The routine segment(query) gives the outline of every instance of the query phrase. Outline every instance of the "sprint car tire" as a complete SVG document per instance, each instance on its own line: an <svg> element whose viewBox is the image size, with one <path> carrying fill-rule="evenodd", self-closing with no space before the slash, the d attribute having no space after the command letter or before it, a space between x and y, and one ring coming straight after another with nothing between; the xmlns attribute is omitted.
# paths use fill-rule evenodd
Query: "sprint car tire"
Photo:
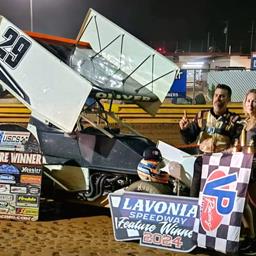
<svg viewBox="0 0 256 256"><path fill-rule="evenodd" d="M127 191L140 192L155 194L172 194L171 190L169 186L170 185L164 184L151 182L139 180L133 183L126 189Z"/></svg>

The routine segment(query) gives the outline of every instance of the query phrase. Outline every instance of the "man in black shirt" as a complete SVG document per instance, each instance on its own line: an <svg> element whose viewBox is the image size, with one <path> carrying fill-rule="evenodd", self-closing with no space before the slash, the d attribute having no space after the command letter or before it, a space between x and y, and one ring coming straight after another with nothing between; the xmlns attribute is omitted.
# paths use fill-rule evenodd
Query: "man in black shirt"
<svg viewBox="0 0 256 256"><path fill-rule="evenodd" d="M179 123L181 135L186 143L191 143L197 140L201 153L211 153L227 151L232 147L236 139L238 139L244 126L240 122L240 116L228 110L227 106L231 99L232 92L230 87L224 84L218 84L215 89L213 100L213 107L209 110L202 110L196 115L193 121L189 121L185 113ZM194 172L190 194L191 196L195 197L199 196L202 166L202 158L201 156L196 159L194 167Z"/></svg>

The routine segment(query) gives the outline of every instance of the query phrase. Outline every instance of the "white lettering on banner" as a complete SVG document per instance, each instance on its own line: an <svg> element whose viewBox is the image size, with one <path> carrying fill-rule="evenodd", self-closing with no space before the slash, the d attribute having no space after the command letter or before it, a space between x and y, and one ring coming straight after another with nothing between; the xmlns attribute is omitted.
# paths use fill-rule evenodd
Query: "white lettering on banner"
<svg viewBox="0 0 256 256"><path fill-rule="evenodd" d="M21 172L21 173L36 174L40 174L41 173L41 169L40 168L36 168L22 167Z"/></svg>
<svg viewBox="0 0 256 256"><path fill-rule="evenodd" d="M181 228L177 227L177 223L171 224L173 223L164 222L159 223L162 224L163 224L160 230L160 233L163 234L168 234L174 236L179 236L192 238L193 230L189 230L184 228Z"/></svg>
<svg viewBox="0 0 256 256"><path fill-rule="evenodd" d="M172 92L167 94L169 95L167 96L172 97L178 97L180 95L177 93Z"/></svg>
<svg viewBox="0 0 256 256"><path fill-rule="evenodd" d="M11 153L11 163L28 164L41 164L41 158L42 158L40 154L36 154L22 153Z"/></svg>
<svg viewBox="0 0 256 256"><path fill-rule="evenodd" d="M177 80L181 79L181 75L184 73L181 71L177 73L175 79L179 79Z"/></svg>
<svg viewBox="0 0 256 256"><path fill-rule="evenodd" d="M171 223L176 223L184 225L188 218L179 217L175 217L167 215L161 215L153 214L138 212L130 212L129 217L129 218L140 219L144 220L160 222L161 221L167 221Z"/></svg>
<svg viewBox="0 0 256 256"><path fill-rule="evenodd" d="M24 153L20 153L14 152L16 153L4 152L0 152L0 162L3 163L9 163L9 158L11 155L10 162L12 163L27 164L31 164L40 165L42 160L42 156L40 154ZM36 170L35 171L35 172L39 170L40 169Z"/></svg>
<svg viewBox="0 0 256 256"><path fill-rule="evenodd" d="M0 152L0 162L4 163L8 163L9 161L9 152Z"/></svg>
<svg viewBox="0 0 256 256"><path fill-rule="evenodd" d="M147 231L152 232L156 229L156 225L142 223L142 221L140 220L135 222L133 221L129 221L129 218L127 217L120 217L120 221L116 220L117 225L117 229L131 229Z"/></svg>
<svg viewBox="0 0 256 256"><path fill-rule="evenodd" d="M175 216L184 217L196 217L197 210L197 206L195 204L191 207L188 206L188 204L184 204L178 203L159 201L151 200L137 199L136 202L131 201L130 198L125 198L125 199L123 207L124 210L128 210L144 212L149 213L153 211L158 214L175 215Z"/></svg>
<svg viewBox="0 0 256 256"><path fill-rule="evenodd" d="M156 225L147 223L147 224L142 222L142 220L134 221L130 221L128 217L120 217L119 219L115 217L116 229L131 229L146 232L154 232L156 229ZM182 228L178 226L178 223L161 222L158 224L162 225L160 229L160 233L162 234L166 234L174 236L178 236L192 238L193 230L190 230L182 227Z"/></svg>

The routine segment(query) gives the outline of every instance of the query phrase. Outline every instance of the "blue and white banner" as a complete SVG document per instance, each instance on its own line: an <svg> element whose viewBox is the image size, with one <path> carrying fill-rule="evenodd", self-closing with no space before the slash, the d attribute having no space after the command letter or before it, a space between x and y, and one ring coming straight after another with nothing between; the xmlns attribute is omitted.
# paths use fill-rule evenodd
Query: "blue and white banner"
<svg viewBox="0 0 256 256"><path fill-rule="evenodd" d="M192 240L194 222L197 214L198 204L198 200L195 198L171 196L169 195L162 195L148 194L133 192L127 192L123 194L117 194L113 193L109 195L109 199L113 224L115 239L119 241L130 240L140 240L141 245L175 251L190 252L195 248L195 244Z"/></svg>
<svg viewBox="0 0 256 256"><path fill-rule="evenodd" d="M39 217L39 207L41 190L42 174L42 165L43 157L38 142L31 132L23 127L13 124L1 124L0 127L0 219L16 220L21 221L36 221Z"/></svg>
<svg viewBox="0 0 256 256"><path fill-rule="evenodd" d="M186 98L186 92L187 74L187 70L180 70L180 71L174 81L167 95L167 98Z"/></svg>

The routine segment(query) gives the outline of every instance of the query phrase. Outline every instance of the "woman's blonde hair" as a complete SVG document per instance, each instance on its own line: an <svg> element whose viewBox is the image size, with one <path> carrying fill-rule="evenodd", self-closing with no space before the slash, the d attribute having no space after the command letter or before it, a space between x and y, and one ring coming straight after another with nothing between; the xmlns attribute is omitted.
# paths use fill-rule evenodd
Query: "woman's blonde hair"
<svg viewBox="0 0 256 256"><path fill-rule="evenodd" d="M256 89L250 89L246 94L243 101L243 110L246 116L248 116L248 113L246 113L245 106L246 101L249 94L252 93L256 94Z"/></svg>

